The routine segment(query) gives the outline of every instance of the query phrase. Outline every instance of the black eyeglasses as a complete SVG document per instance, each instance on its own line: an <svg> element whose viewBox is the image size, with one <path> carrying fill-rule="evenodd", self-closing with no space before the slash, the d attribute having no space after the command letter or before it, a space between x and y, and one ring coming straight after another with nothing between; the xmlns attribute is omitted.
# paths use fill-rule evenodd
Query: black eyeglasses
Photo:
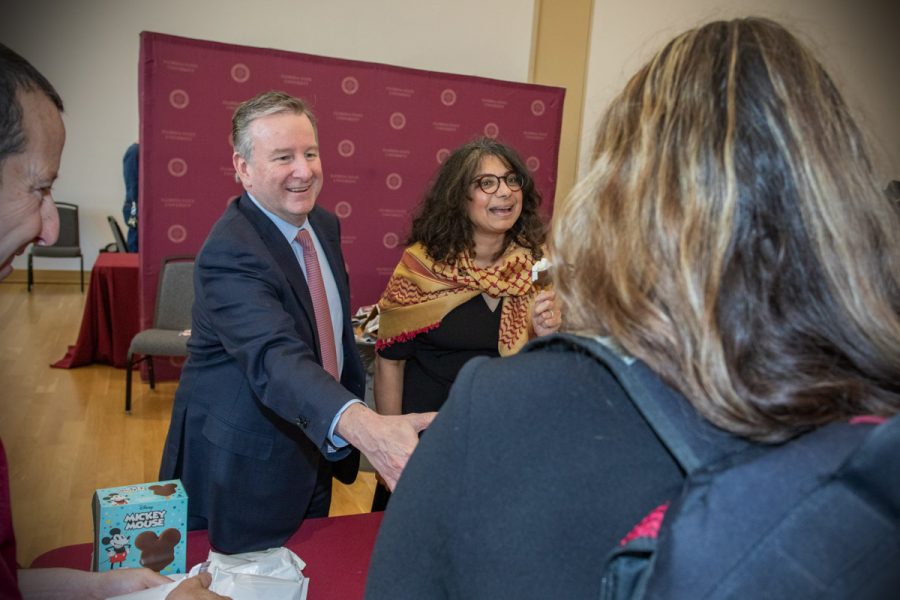
<svg viewBox="0 0 900 600"><path fill-rule="evenodd" d="M512 191L517 191L521 189L524 182L522 176L514 172L511 172L501 177L491 174L479 176L472 181L477 184L484 193L491 194L495 193L499 188L501 180L505 181L508 188Z"/></svg>

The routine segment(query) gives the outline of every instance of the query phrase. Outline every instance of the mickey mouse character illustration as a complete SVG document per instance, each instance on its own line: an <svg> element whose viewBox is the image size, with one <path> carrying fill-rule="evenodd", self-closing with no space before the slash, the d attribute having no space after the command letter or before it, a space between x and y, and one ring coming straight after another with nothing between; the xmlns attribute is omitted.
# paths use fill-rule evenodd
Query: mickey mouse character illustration
<svg viewBox="0 0 900 600"><path fill-rule="evenodd" d="M118 493L112 493L103 497L103 501L104 500L111 502L118 505L123 505L128 503L128 498Z"/></svg>
<svg viewBox="0 0 900 600"><path fill-rule="evenodd" d="M111 570L115 569L117 565L120 569L128 554L128 549L132 545L128 543L130 538L122 534L119 528L113 528L109 530L110 536L101 538L102 544L110 544L105 548L109 561Z"/></svg>

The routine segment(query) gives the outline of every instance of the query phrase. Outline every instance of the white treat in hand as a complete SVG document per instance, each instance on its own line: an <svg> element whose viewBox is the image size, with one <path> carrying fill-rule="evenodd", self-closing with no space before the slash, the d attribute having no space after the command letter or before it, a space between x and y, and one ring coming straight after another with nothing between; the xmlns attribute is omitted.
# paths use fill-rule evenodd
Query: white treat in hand
<svg viewBox="0 0 900 600"><path fill-rule="evenodd" d="M551 283L550 278L549 269L551 268L551 264L545 256L532 266L531 280L536 288L545 288Z"/></svg>

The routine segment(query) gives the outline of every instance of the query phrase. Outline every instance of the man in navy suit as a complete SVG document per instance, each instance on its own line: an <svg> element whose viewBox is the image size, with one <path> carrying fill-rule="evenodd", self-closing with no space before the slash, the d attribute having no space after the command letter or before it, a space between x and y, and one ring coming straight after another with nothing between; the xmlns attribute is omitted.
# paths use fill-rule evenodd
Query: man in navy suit
<svg viewBox="0 0 900 600"><path fill-rule="evenodd" d="M232 203L212 229L197 258L194 278L195 294L188 359L183 369L161 466L161 479L181 478L189 495L189 529L208 528L211 545L224 552L241 552L282 545L305 518L328 515L332 473L345 481L355 478L359 455L350 446L362 451L392 488L418 440L418 432L428 426L435 413L382 417L358 401L364 394L365 374L356 348L349 316L349 283L340 247L338 218L315 205L323 180L315 119L302 101L280 92L266 92L240 105L233 116L234 166L246 192ZM313 240L327 299L336 356L325 356L310 290L305 252L297 238L305 230ZM337 369L337 379L322 365Z"/></svg>

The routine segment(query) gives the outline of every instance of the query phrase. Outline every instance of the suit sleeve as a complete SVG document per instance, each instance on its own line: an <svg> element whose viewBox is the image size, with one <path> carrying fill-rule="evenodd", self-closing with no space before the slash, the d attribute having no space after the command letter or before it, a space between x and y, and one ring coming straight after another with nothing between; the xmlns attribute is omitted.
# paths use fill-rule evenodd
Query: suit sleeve
<svg viewBox="0 0 900 600"><path fill-rule="evenodd" d="M292 314L286 307L296 305L292 291L279 267L258 239L248 235L231 239L210 238L198 259L196 301L201 305L195 316L201 326L215 335L227 355L238 363L254 396L282 419L299 427L320 449L324 449L328 430L335 415L354 396L321 368L311 347L311 334L302 335L304 314Z"/></svg>

